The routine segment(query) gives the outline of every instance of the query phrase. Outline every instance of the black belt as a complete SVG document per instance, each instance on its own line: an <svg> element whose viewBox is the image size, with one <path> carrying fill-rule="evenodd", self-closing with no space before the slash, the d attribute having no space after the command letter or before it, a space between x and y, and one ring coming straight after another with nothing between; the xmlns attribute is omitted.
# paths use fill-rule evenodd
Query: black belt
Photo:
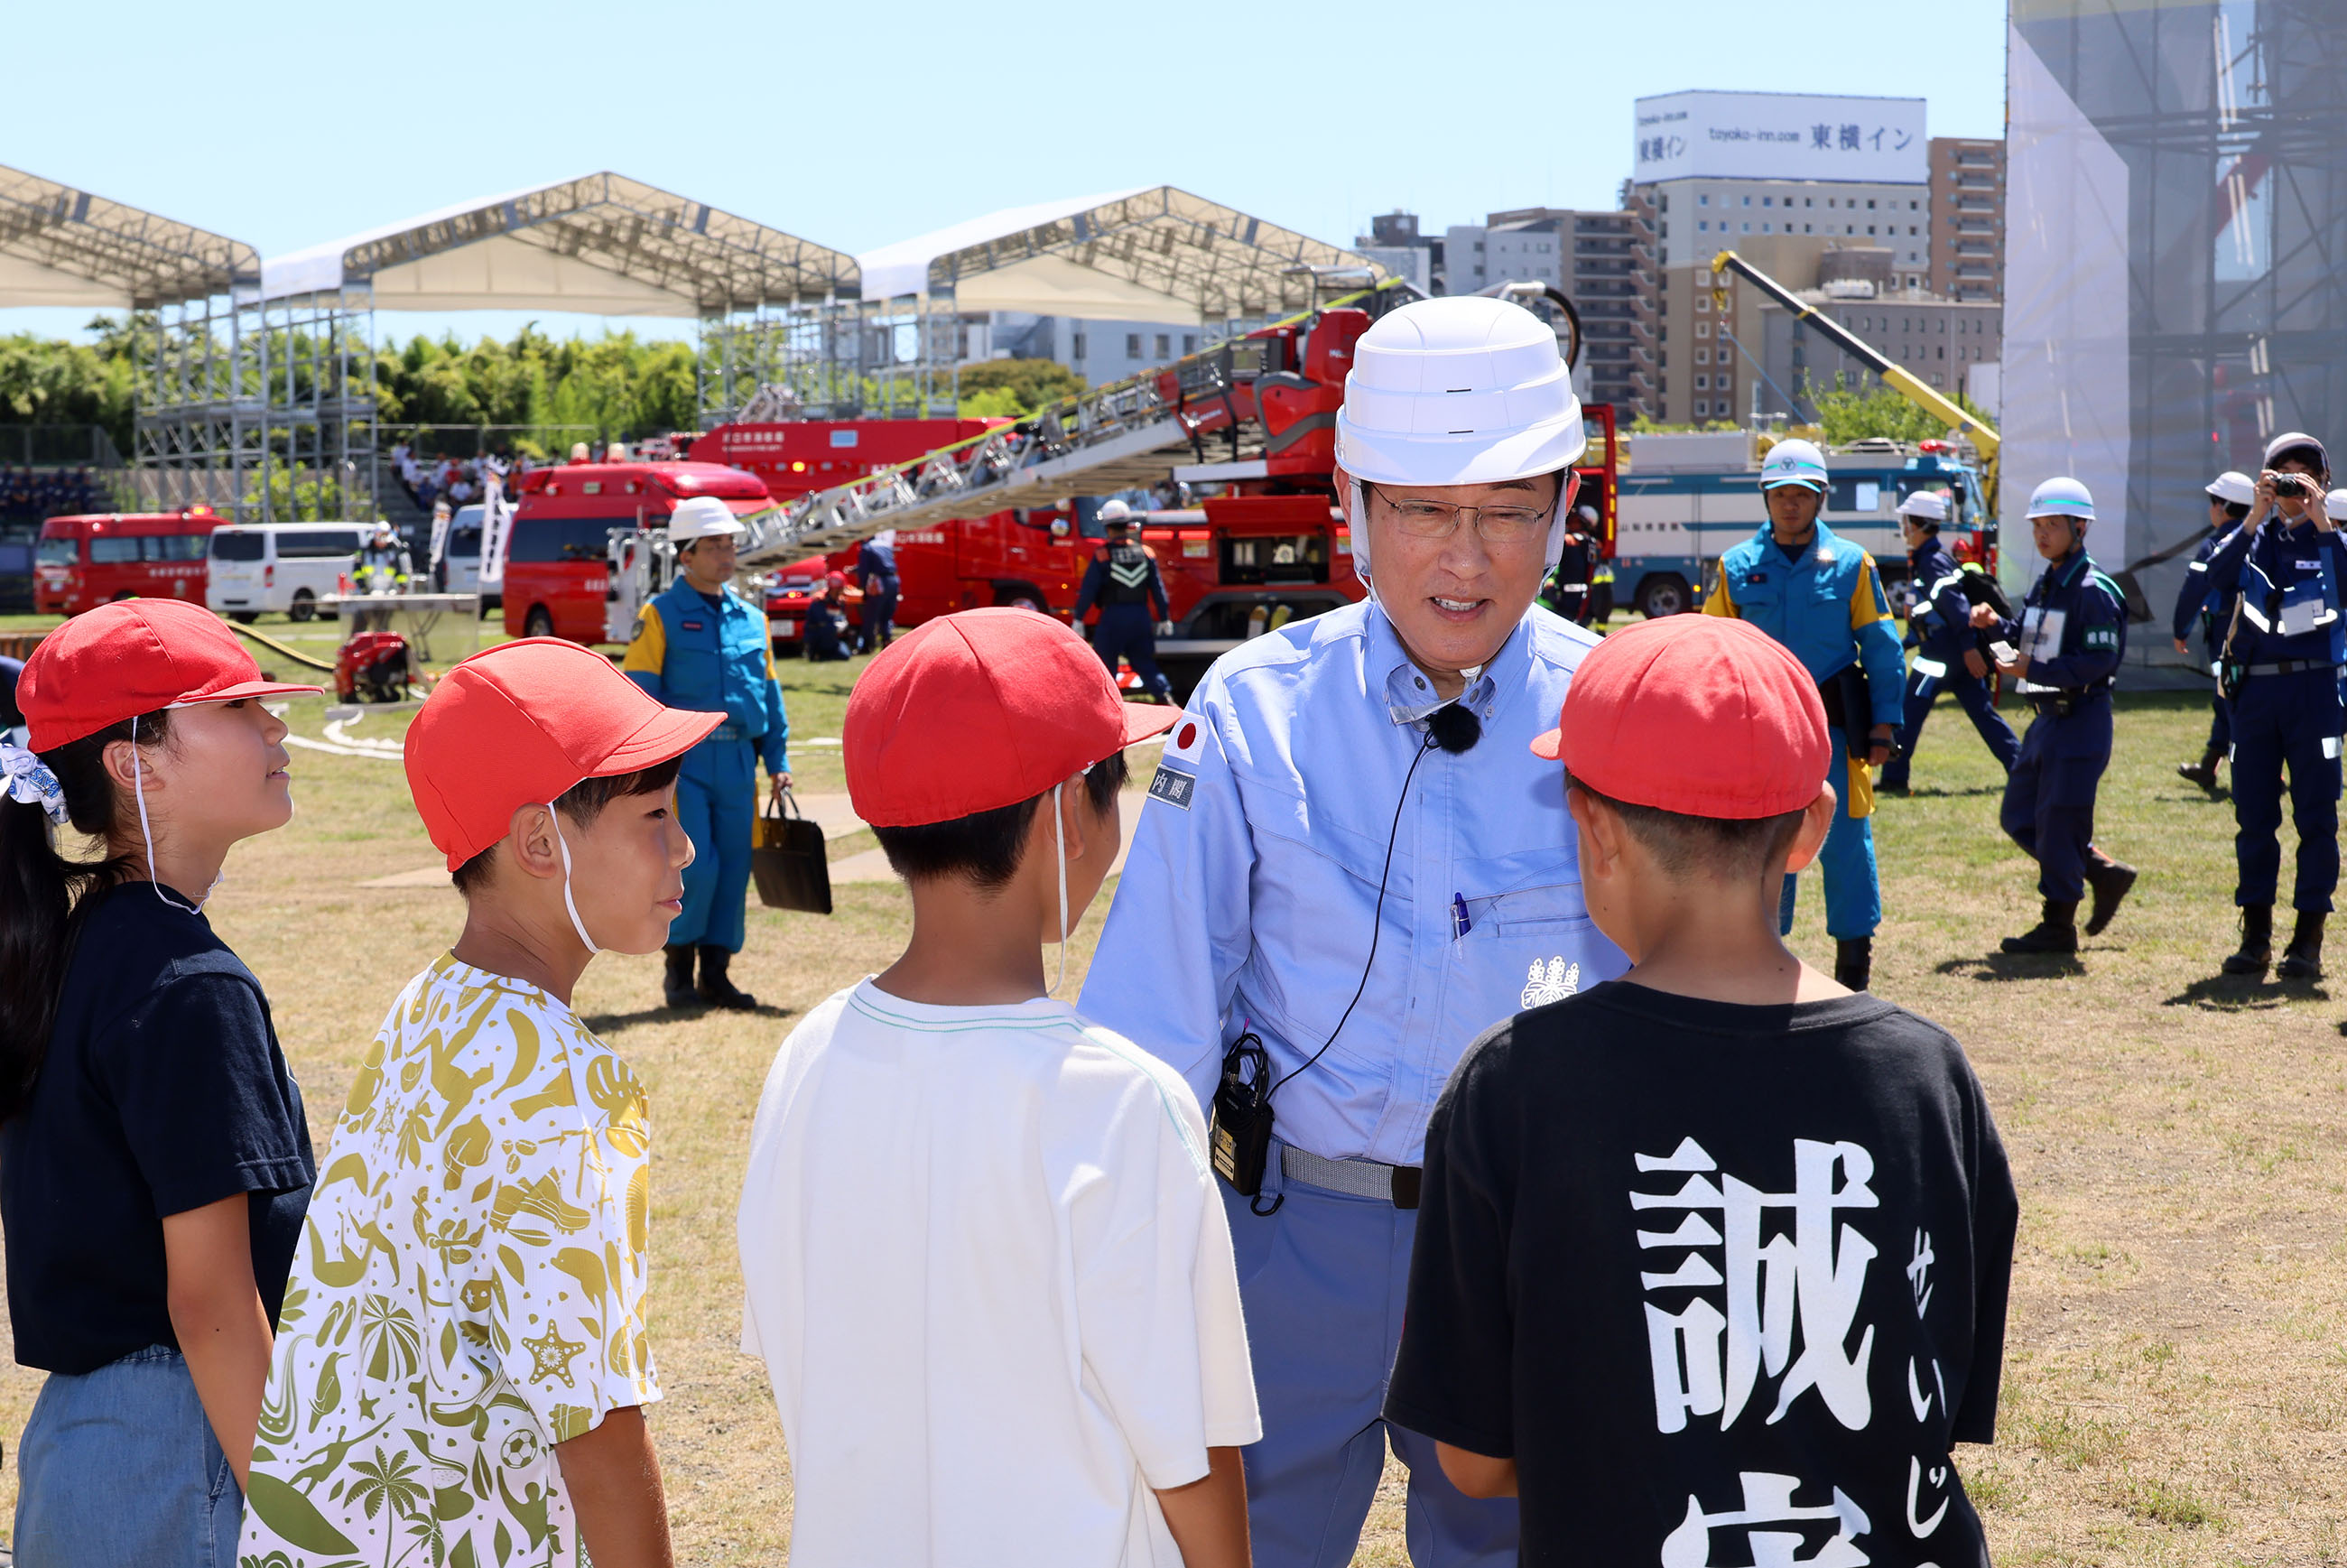
<svg viewBox="0 0 2347 1568"><path fill-rule="evenodd" d="M2327 661L2307 660L2285 660L2248 665L2243 670L2244 678L2268 674L2282 675L2315 670L2335 670L2339 667Z"/></svg>

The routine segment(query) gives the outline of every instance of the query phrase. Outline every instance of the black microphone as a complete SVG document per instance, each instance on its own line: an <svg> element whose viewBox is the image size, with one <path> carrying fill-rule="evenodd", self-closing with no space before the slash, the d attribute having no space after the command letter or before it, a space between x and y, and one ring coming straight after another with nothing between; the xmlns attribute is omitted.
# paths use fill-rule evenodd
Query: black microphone
<svg viewBox="0 0 2347 1568"><path fill-rule="evenodd" d="M1481 722L1472 711L1454 702L1436 711L1428 720L1430 737L1436 747L1454 754L1466 753L1477 744L1481 735Z"/></svg>

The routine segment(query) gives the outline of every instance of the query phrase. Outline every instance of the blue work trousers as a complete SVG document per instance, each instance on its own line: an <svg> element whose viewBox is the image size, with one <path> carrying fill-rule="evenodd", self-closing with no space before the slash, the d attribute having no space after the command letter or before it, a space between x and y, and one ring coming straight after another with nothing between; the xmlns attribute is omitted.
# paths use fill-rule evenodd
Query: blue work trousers
<svg viewBox="0 0 2347 1568"><path fill-rule="evenodd" d="M2277 902L2283 777L2287 768L2292 821L2299 839L2292 907L2302 912L2330 912L2340 870L2338 805L2342 789L2340 694L2334 671L2325 666L2285 674L2253 674L2240 688L2233 713L2232 791L2237 820L2238 906L2270 905Z"/></svg>
<svg viewBox="0 0 2347 1568"><path fill-rule="evenodd" d="M866 589L861 608L861 632L865 651L876 651L889 645L893 631L893 618L898 600L898 591L892 579L887 586Z"/></svg>
<svg viewBox="0 0 2347 1568"><path fill-rule="evenodd" d="M235 1568L244 1502L179 1350L155 1345L83 1375L51 1374L42 1387L17 1450L19 1483L13 1537L15 1561L35 1568Z"/></svg>
<svg viewBox="0 0 2347 1568"><path fill-rule="evenodd" d="M755 746L749 740L712 738L685 753L677 785L677 811L695 852L684 873L683 906L669 929L669 946L713 946L739 953L745 938L745 894L750 877L753 823L757 810Z"/></svg>
<svg viewBox="0 0 2347 1568"><path fill-rule="evenodd" d="M1839 941L1871 936L1881 921L1881 904L1877 863L1869 818L1850 815L1849 759L1844 732L1830 727L1827 733L1832 753L1828 779L1837 795L1837 810L1818 862L1824 883L1829 935ZM1798 876L1788 876L1784 880L1779 909L1781 933L1790 934L1796 908Z"/></svg>
<svg viewBox="0 0 2347 1568"><path fill-rule="evenodd" d="M1406 1543L1416 1568L1512 1568L1517 1562L1518 1511L1513 1500L1477 1501L1460 1492L1441 1472L1432 1439L1385 1423L1381 1413L1402 1324L1417 1211L1286 1181L1275 1143L1260 1203L1283 1194L1277 1212L1266 1217L1251 1213L1250 1201L1222 1184L1235 1251L1265 1437L1244 1450L1253 1558L1258 1568L1343 1568L1351 1562L1383 1471L1389 1436L1410 1474L1406 1502Z"/></svg>
<svg viewBox="0 0 2347 1568"><path fill-rule="evenodd" d="M1159 697L1171 700L1171 682L1159 668L1154 660L1154 625L1146 604L1136 603L1102 606L1093 631L1092 645L1114 680L1120 655L1132 664L1148 690Z"/></svg>
<svg viewBox="0 0 2347 1568"><path fill-rule="evenodd" d="M1971 674L1958 657L1944 662L1934 657L1920 654L1910 674L1905 700L1904 721L1899 738L1899 753L1885 765L1880 780L1884 788L1896 789L1908 787L1913 751L1939 694L1944 691L1953 693L1984 743L2009 774L2020 753L2020 740L1997 710L1986 682Z"/></svg>
<svg viewBox="0 0 2347 1568"><path fill-rule="evenodd" d="M2107 693L2086 698L2067 718L2042 710L2023 737L2021 754L2009 777L2000 813L2001 828L2040 865L2039 891L2047 901L2076 902L2084 897L2097 789L2112 751L2112 710Z"/></svg>

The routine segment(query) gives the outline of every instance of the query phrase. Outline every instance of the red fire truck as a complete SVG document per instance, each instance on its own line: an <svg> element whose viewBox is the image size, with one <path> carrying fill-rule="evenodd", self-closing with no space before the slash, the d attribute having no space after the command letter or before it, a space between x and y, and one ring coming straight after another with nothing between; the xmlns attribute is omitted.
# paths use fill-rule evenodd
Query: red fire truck
<svg viewBox="0 0 2347 1568"><path fill-rule="evenodd" d="M757 477L726 467L695 462L569 464L534 470L523 484L506 554L502 589L505 628L511 636L559 636L590 645L611 638L607 608L613 596L609 538L615 528L663 528L676 500L696 496L715 496L739 517L749 518L773 510L773 501Z"/></svg>
<svg viewBox="0 0 2347 1568"><path fill-rule="evenodd" d="M35 609L38 613L74 615L115 600L143 596L204 601L210 536L222 519L204 505L169 513L68 516L51 517L43 524L36 552Z"/></svg>

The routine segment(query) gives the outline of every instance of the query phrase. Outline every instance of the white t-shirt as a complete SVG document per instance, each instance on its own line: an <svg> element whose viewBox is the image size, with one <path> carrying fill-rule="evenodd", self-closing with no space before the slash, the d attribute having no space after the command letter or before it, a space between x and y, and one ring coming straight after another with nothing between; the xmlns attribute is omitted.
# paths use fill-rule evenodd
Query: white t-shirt
<svg viewBox="0 0 2347 1568"><path fill-rule="evenodd" d="M999 1007L939 1007L900 1000L866 980L819 1005L783 1044L756 1112L738 1227L746 1294L743 1349L765 1359L794 1469L794 1568L873 1564L1180 1565L1153 1491L1186 1484L1207 1473L1207 1448L1251 1444L1261 1432L1226 1219L1206 1157L1204 1118L1184 1081L1126 1040L1048 998Z"/></svg>

